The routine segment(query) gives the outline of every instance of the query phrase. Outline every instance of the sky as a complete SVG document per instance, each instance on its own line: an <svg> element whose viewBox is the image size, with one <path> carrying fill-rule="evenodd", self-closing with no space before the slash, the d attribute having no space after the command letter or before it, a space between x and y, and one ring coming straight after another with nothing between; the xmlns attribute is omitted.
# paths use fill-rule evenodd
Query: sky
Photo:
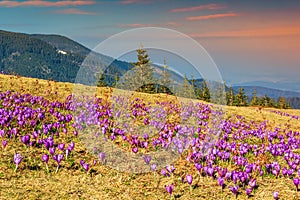
<svg viewBox="0 0 300 200"><path fill-rule="evenodd" d="M221 1L189 0L185 1L179 0L121 0L103 1L87 0L83 1L75 0L48 1L41 0L14 1L0 1L0 29L10 31L27 33L58 34L66 36L92 49L108 38L123 31L145 27L160 27L175 30L187 35L198 42L209 54L218 68L225 82L233 84L255 81L290 82L300 82L300 1L295 0L285 1L270 0L262 1L241 1L235 0ZM187 53L192 53L187 49Z"/></svg>

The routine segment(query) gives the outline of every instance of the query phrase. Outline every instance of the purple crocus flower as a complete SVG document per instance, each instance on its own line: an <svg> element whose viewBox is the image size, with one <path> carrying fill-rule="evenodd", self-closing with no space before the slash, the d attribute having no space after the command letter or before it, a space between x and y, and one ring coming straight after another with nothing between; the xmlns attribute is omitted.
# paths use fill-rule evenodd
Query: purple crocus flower
<svg viewBox="0 0 300 200"><path fill-rule="evenodd" d="M49 155L48 154L44 154L43 156L42 154L42 160L47 164L49 159Z"/></svg>
<svg viewBox="0 0 300 200"><path fill-rule="evenodd" d="M169 173L173 173L175 171L175 167L172 165L168 165L167 164L166 169Z"/></svg>
<svg viewBox="0 0 300 200"><path fill-rule="evenodd" d="M75 144L74 142L71 142L68 147L69 150L72 151L74 150Z"/></svg>
<svg viewBox="0 0 300 200"><path fill-rule="evenodd" d="M64 143L60 143L59 145L58 143L58 148L62 151L64 151L65 145Z"/></svg>
<svg viewBox="0 0 300 200"><path fill-rule="evenodd" d="M209 167L207 170L207 172L209 176L213 176L214 174L214 168Z"/></svg>
<svg viewBox="0 0 300 200"><path fill-rule="evenodd" d="M235 185L234 186L230 186L229 189L231 190L233 194L237 196L239 187Z"/></svg>
<svg viewBox="0 0 300 200"><path fill-rule="evenodd" d="M49 153L52 155L56 154L55 153L55 147L51 147L53 148L49 148Z"/></svg>
<svg viewBox="0 0 300 200"><path fill-rule="evenodd" d="M276 191L274 191L273 194L274 199L277 200L279 197L279 193Z"/></svg>
<svg viewBox="0 0 300 200"><path fill-rule="evenodd" d="M296 178L293 179L293 182L296 187L297 192L298 191L298 187L300 183L300 179L296 177Z"/></svg>
<svg viewBox="0 0 300 200"><path fill-rule="evenodd" d="M219 177L218 179L218 183L223 189L224 183L224 179L221 177Z"/></svg>
<svg viewBox="0 0 300 200"><path fill-rule="evenodd" d="M162 169L161 172L161 174L165 176L170 177L170 174L165 171L167 170Z"/></svg>
<svg viewBox="0 0 300 200"><path fill-rule="evenodd" d="M99 157L101 161L101 162L105 162L104 161L106 154L105 152L101 152L99 155Z"/></svg>
<svg viewBox="0 0 300 200"><path fill-rule="evenodd" d="M166 191L170 194L170 197L172 195L174 188L174 184L169 185L165 186Z"/></svg>
<svg viewBox="0 0 300 200"><path fill-rule="evenodd" d="M3 140L2 143L3 148L5 148L8 142L5 140Z"/></svg>
<svg viewBox="0 0 300 200"><path fill-rule="evenodd" d="M246 195L249 196L252 192L252 188L247 188L246 191Z"/></svg>
<svg viewBox="0 0 300 200"><path fill-rule="evenodd" d="M17 152L14 156L14 161L16 165L15 171L16 171L19 165L23 158L24 157L20 157L22 156L18 153Z"/></svg>
<svg viewBox="0 0 300 200"><path fill-rule="evenodd" d="M156 164L153 164L150 166L152 171L155 171L157 166Z"/></svg>
<svg viewBox="0 0 300 200"><path fill-rule="evenodd" d="M186 180L190 186L192 184L193 178L191 175L187 175L186 178Z"/></svg>
<svg viewBox="0 0 300 200"><path fill-rule="evenodd" d="M252 179L249 181L249 185L252 189L253 188L256 186L256 179L254 179L256 178Z"/></svg>
<svg viewBox="0 0 300 200"><path fill-rule="evenodd" d="M135 153L139 152L138 151L138 149L139 148L136 147L132 148L132 152Z"/></svg>
<svg viewBox="0 0 300 200"><path fill-rule="evenodd" d="M148 164L149 164L151 160L151 156L146 155L146 156L143 157L145 163Z"/></svg>
<svg viewBox="0 0 300 200"><path fill-rule="evenodd" d="M81 160L80 163L82 167L83 167L86 172L88 172L89 168L89 164L87 162L86 164L84 160Z"/></svg>

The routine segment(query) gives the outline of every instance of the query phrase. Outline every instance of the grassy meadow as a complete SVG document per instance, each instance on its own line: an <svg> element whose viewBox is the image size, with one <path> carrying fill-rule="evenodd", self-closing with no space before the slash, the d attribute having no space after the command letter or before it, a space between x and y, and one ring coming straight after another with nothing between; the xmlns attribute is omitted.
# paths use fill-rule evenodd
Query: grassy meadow
<svg viewBox="0 0 300 200"><path fill-rule="evenodd" d="M240 188L236 196L228 187L234 185L231 179L226 181L222 188L218 183L216 171L213 176L205 175L204 171L196 171L195 163L186 159L189 150L185 151L174 163L175 170L170 177L161 174L161 168L150 172L139 174L120 172L102 163L87 151L81 140L73 134L74 128L72 122L66 123L67 133L61 133L54 139L59 143L70 144L71 140L76 144L68 159L63 159L56 174L56 164L52 159L48 164L49 169L47 172L45 163L41 159L42 154L49 152L42 146L37 147L24 144L20 141L19 137L8 139L6 147L0 146L0 199L185 199L274 199L273 192L277 190L280 199L300 199L300 192L296 190L293 179L299 176L296 170L291 176L285 176L281 174L283 167L288 165L282 156L275 156L268 152L264 152L255 157L251 152L243 154L247 159L261 167L265 174L261 176L252 169L251 177L256 179L257 183L250 195L246 196L245 189L249 186L237 182ZM122 95L122 91L115 91L111 88L93 88L85 86L75 86L70 83L64 83L21 77L5 75L0 75L0 92L5 93L8 89L13 93L29 94L42 97L50 102L63 102L74 90L74 86L82 95L87 91L92 91L96 97L103 99L103 102L109 104L112 93ZM282 135L288 133L290 129L295 132L300 131L300 121L289 116L283 116L270 111L277 110L272 108L244 107L233 107L225 106L225 119L233 123L241 123L250 126L244 130L256 129L260 123L265 122L264 130L273 132L276 126ZM253 145L255 144L268 146L271 141L266 138L258 139L253 136L248 136L237 138L232 137L235 130L243 131L238 124L228 136L227 142L237 142L237 150L245 140ZM152 104L158 101L166 101L172 99L176 104L177 98L161 94L151 94L134 93L133 98L137 97ZM244 166L237 166L232 159L233 155L240 155L236 149L228 161L223 161L217 158L213 166L219 166L233 170L244 170ZM278 162L281 166L280 175L273 175L263 170L263 166L274 161ZM13 156L18 152L24 157L16 170ZM300 117L300 110L281 110L279 111ZM194 177L191 186L186 182L181 180L189 173ZM174 190L171 196L166 190L164 186L174 184ZM80 159L90 164L87 173L80 163ZM290 150L295 154L300 154L299 146ZM28 132L33 131L33 127L25 126ZM294 139L300 141L300 136L295 134ZM0 136L0 143L6 138ZM274 141L279 142L278 138L274 136ZM283 139L288 143L288 136ZM68 111L63 110L62 113L67 114ZM22 135L27 133L20 130ZM204 165L206 161L200 161Z"/></svg>

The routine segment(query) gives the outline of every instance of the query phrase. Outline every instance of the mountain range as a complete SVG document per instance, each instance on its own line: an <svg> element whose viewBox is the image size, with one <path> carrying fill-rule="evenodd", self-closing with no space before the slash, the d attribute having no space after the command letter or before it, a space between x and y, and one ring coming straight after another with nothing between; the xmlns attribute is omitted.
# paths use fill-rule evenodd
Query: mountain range
<svg viewBox="0 0 300 200"><path fill-rule="evenodd" d="M49 80L54 80L64 82L76 82L77 75L80 69L83 64L90 63L95 66L99 66L107 76L104 79L109 86L115 81L115 75L121 76L128 70L132 68L132 64L124 61L119 60L94 52L88 48L64 36L58 35L30 34L18 33L0 30L0 71L10 74L14 74L28 77L39 78ZM266 82L262 83L255 82L251 83L246 83L243 85L234 85L233 89L236 93L239 87L244 87L246 94L250 99L255 88L258 96L262 96L267 95L276 100L280 95L293 100L294 104L292 107L296 108L300 108L300 92L284 90L288 85L279 89L274 89L274 84ZM171 70L169 71L173 80L180 82L184 79L182 76ZM88 78L85 83L93 85L97 77L92 78ZM159 74L162 70L162 66L155 65L156 73ZM195 83L200 84L203 80L199 79ZM298 90L294 87L290 87L291 90ZM84 62L87 57L89 62ZM261 87L263 86L271 86L269 87ZM225 90L229 90L227 86Z"/></svg>

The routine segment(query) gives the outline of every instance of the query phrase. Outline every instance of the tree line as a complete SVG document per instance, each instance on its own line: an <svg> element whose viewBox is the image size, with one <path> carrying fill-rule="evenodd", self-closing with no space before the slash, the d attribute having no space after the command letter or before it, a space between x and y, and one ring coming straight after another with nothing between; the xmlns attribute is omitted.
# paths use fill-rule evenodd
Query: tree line
<svg viewBox="0 0 300 200"><path fill-rule="evenodd" d="M164 93L189 98L199 99L207 102L211 102L216 99L223 99L223 101L219 103L231 106L250 106L273 107L284 109L290 108L290 104L282 96L275 100L266 95L262 97L258 97L255 89L252 97L249 102L248 98L243 87L239 88L238 92L235 92L231 86L226 92L226 84L214 83L214 87L209 89L208 81L203 80L199 83L197 83L193 76L190 81L185 74L181 83L176 82L172 80L165 58L163 67L158 77L154 77L154 70L146 50L141 47L136 50L138 62L131 63L133 68L124 74L120 80L120 74L115 73L113 83L109 85L109 86L127 90L132 90L147 93ZM97 86L103 87L108 85L105 80L105 73L97 79Z"/></svg>

